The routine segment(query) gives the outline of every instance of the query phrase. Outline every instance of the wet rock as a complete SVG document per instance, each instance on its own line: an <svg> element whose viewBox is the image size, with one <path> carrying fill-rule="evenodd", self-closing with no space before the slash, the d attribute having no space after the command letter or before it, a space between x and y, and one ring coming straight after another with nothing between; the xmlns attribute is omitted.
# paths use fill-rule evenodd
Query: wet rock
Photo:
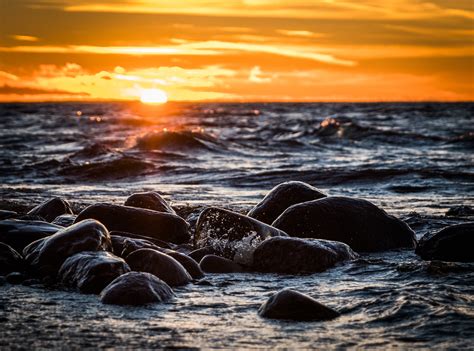
<svg viewBox="0 0 474 351"><path fill-rule="evenodd" d="M66 227L70 226L75 223L74 222L77 216L72 214L64 214L55 218L52 222L52 224L60 225L61 226Z"/></svg>
<svg viewBox="0 0 474 351"><path fill-rule="evenodd" d="M160 212L170 213L176 215L176 213L174 210L158 192L145 192L141 193L135 193L128 197L124 204L126 206L148 209Z"/></svg>
<svg viewBox="0 0 474 351"><path fill-rule="evenodd" d="M23 252L25 259L32 270L43 276L55 276L63 263L68 257L83 251L96 251L111 250L112 248L110 236L106 228L100 223L94 220L85 220L63 229L51 236L32 243L26 247Z"/></svg>
<svg viewBox="0 0 474 351"><path fill-rule="evenodd" d="M76 288L82 293L89 294L98 294L111 282L120 275L130 272L130 268L124 260L108 252L100 251L91 252L87 251L78 253L66 259L62 265L58 273L59 280L65 285L69 287Z"/></svg>
<svg viewBox="0 0 474 351"><path fill-rule="evenodd" d="M189 253L188 256L195 260L196 262L200 262L203 257L207 255L215 254L218 252L211 247L207 246L199 249L197 249Z"/></svg>
<svg viewBox="0 0 474 351"><path fill-rule="evenodd" d="M259 309L258 313L261 317L273 319L285 319L299 321L329 320L340 316L339 312L321 304L313 298L294 290L288 289L283 289L270 297Z"/></svg>
<svg viewBox="0 0 474 351"><path fill-rule="evenodd" d="M0 210L0 220L8 219L17 217L18 215L18 213L13 211L4 210Z"/></svg>
<svg viewBox="0 0 474 351"><path fill-rule="evenodd" d="M239 263L249 265L251 262L253 251L260 242L270 237L279 236L287 236L284 232L247 216L236 213L225 209L211 207L204 210L201 214L198 221L195 236L195 248L211 247L219 255L233 260Z"/></svg>
<svg viewBox="0 0 474 351"><path fill-rule="evenodd" d="M165 302L173 298L174 294L172 290L168 285L153 274L142 272L130 272L120 276L110 283L101 293L101 302L105 304L128 305L143 305L153 303Z"/></svg>
<svg viewBox="0 0 474 351"><path fill-rule="evenodd" d="M26 279L25 275L20 272L13 272L5 276L6 281L11 284L20 284Z"/></svg>
<svg viewBox="0 0 474 351"><path fill-rule="evenodd" d="M6 284L6 278L4 276L0 276L0 286L2 286Z"/></svg>
<svg viewBox="0 0 474 351"><path fill-rule="evenodd" d="M31 278L29 279L24 280L21 284L25 286L41 286L41 281L39 279Z"/></svg>
<svg viewBox="0 0 474 351"><path fill-rule="evenodd" d="M474 239L474 221L466 223L450 226L432 234L427 234L421 238L415 251L423 260L436 260L452 262L474 262L474 253L473 249Z"/></svg>
<svg viewBox="0 0 474 351"><path fill-rule="evenodd" d="M111 231L110 234L112 237L115 236L119 236L134 239L139 239L148 241L154 244L159 247L168 249L172 249L175 248L175 245L158 239L147 236L132 233L117 231Z"/></svg>
<svg viewBox="0 0 474 351"><path fill-rule="evenodd" d="M141 249L151 249L162 252L162 248L156 245L149 241L141 239L136 239L126 238L123 242L123 248L121 253L120 256L125 258L126 257L133 252L138 250Z"/></svg>
<svg viewBox="0 0 474 351"><path fill-rule="evenodd" d="M28 221L13 219L9 219L0 221L0 241L10 246L18 252L23 252L24 247L37 240L51 235L64 228L63 227L40 221Z"/></svg>
<svg viewBox="0 0 474 351"><path fill-rule="evenodd" d="M193 279L198 279L203 278L204 274L199 265L194 259L182 253L172 250L164 250L163 252L177 261L184 267Z"/></svg>
<svg viewBox="0 0 474 351"><path fill-rule="evenodd" d="M73 214L70 204L65 200L58 197L49 200L35 207L27 213L28 215L37 216L41 217L48 222L51 222L57 217L64 214Z"/></svg>
<svg viewBox="0 0 474 351"><path fill-rule="evenodd" d="M343 197L328 197L299 204L289 207L272 225L286 232L291 236L296 237L325 239L343 242L347 244L354 250L360 252L370 252L381 251L399 248L414 248L416 244L415 234L406 223L390 215L370 202L365 200Z"/></svg>
<svg viewBox="0 0 474 351"><path fill-rule="evenodd" d="M192 279L190 275L184 267L175 259L161 252L151 249L140 249L133 252L126 257L126 261L129 265L131 269L135 271L146 272L153 274L171 286L180 286L189 283Z"/></svg>
<svg viewBox="0 0 474 351"><path fill-rule="evenodd" d="M307 239L284 237L275 237L266 240L259 245L254 252L253 267L256 271L278 273L296 274L320 272L332 267L339 263L347 260L354 259L358 256L348 245L340 242L317 239Z"/></svg>
<svg viewBox="0 0 474 351"><path fill-rule="evenodd" d="M462 206L456 206L451 208L446 212L446 216L465 217L470 216L474 216L474 209L470 206L464 205L460 205Z"/></svg>
<svg viewBox="0 0 474 351"><path fill-rule="evenodd" d="M24 262L22 257L19 253L9 246L3 243L0 243L0 275L6 274L17 271L23 271L24 267Z"/></svg>
<svg viewBox="0 0 474 351"><path fill-rule="evenodd" d="M93 218L101 222L111 231L119 231L142 235L177 244L189 241L188 224L180 217L176 215L145 209L109 204L96 204L88 207L80 213L76 219L77 222L87 218Z"/></svg>
<svg viewBox="0 0 474 351"><path fill-rule="evenodd" d="M239 264L229 259L214 255L207 255L202 258L199 264L200 268L207 273L238 273L244 271L243 267Z"/></svg>
<svg viewBox="0 0 474 351"><path fill-rule="evenodd" d="M275 187L265 196L263 200L252 209L247 215L262 222L269 224L273 223L287 208L295 204L313 200L316 200L328 196L316 188L306 183L298 181L290 181L279 184Z"/></svg>

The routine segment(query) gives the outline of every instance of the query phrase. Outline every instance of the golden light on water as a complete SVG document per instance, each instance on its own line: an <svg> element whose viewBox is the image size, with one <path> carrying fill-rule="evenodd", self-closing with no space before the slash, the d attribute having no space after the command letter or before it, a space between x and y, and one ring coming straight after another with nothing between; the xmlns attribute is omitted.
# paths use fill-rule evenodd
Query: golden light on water
<svg viewBox="0 0 474 351"><path fill-rule="evenodd" d="M166 92L160 89L146 89L141 92L140 99L141 102L147 104L162 104L167 102L168 98Z"/></svg>

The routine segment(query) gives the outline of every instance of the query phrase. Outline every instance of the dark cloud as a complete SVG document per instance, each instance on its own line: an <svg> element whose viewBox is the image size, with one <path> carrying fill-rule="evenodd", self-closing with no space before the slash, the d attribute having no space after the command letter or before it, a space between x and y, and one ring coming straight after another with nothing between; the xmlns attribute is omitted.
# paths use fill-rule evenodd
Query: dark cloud
<svg viewBox="0 0 474 351"><path fill-rule="evenodd" d="M91 94L84 92L80 92L78 93L74 92L70 92L63 90L52 90L36 88L26 87L16 87L5 84L0 87L0 94L4 94L6 95L10 94L23 95L63 95L84 96L88 96Z"/></svg>

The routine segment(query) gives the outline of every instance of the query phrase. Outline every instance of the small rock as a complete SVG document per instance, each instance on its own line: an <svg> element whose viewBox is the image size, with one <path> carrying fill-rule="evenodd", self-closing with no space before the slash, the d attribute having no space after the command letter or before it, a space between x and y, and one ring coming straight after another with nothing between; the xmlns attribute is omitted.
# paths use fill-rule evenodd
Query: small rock
<svg viewBox="0 0 474 351"><path fill-rule="evenodd" d="M416 244L415 234L406 223L390 215L370 202L365 200L343 197L327 197L321 199L294 205L285 210L274 222L273 226L287 232L290 236L308 238L324 239L343 242L347 244L354 250L360 252L372 252L403 248L414 248Z"/></svg>
<svg viewBox="0 0 474 351"><path fill-rule="evenodd" d="M328 196L316 188L306 183L298 181L289 181L280 184L275 187L265 196L263 200L252 209L247 215L264 223L269 224L273 223L287 208L295 204L313 200L316 200Z"/></svg>
<svg viewBox="0 0 474 351"><path fill-rule="evenodd" d="M89 219L77 223L67 228L65 228L51 236L32 243L25 248L23 252L26 261L33 270L42 276L55 276L63 263L67 258L77 253L85 251L104 251L112 249L110 236L106 228L100 223L94 220Z"/></svg>
<svg viewBox="0 0 474 351"><path fill-rule="evenodd" d="M19 253L9 246L5 244L0 242L0 274L6 274L17 271L24 271L24 262L22 257Z"/></svg>
<svg viewBox="0 0 474 351"><path fill-rule="evenodd" d="M172 289L163 281L152 274L143 272L130 272L118 277L109 284L100 294L101 302L105 304L128 305L142 305L163 302L170 300L174 295Z"/></svg>
<svg viewBox="0 0 474 351"><path fill-rule="evenodd" d="M199 249L197 249L189 253L188 256L195 260L196 262L200 262L203 257L207 255L215 254L218 252L211 247L207 246Z"/></svg>
<svg viewBox="0 0 474 351"><path fill-rule="evenodd" d="M145 192L141 193L135 193L128 197L124 204L126 206L148 209L160 212L170 213L176 215L176 213L174 210L158 192Z"/></svg>
<svg viewBox="0 0 474 351"><path fill-rule="evenodd" d="M195 248L211 247L219 255L233 260L238 263L249 265L251 264L253 251L261 241L274 236L288 236L284 232L247 216L227 210L219 208L210 207L204 210L201 214L198 221L195 236Z"/></svg>
<svg viewBox="0 0 474 351"><path fill-rule="evenodd" d="M461 217L474 216L474 208L473 208L470 206L464 205L460 205L462 206L456 206L451 208L446 212L446 216L452 216Z"/></svg>
<svg viewBox="0 0 474 351"><path fill-rule="evenodd" d="M55 218L52 222L52 224L54 224L59 225L65 227L71 226L74 222L77 216L73 214L64 214Z"/></svg>
<svg viewBox="0 0 474 351"><path fill-rule="evenodd" d="M195 260L187 255L184 254L173 250L163 250L163 254L164 253L178 261L187 271L191 276L194 279L198 279L203 278L204 274L199 265Z"/></svg>
<svg viewBox="0 0 474 351"><path fill-rule="evenodd" d="M202 258L199 264L202 270L207 273L239 273L244 271L243 267L239 264L238 264L233 261L226 258L221 257L214 255L207 255Z"/></svg>
<svg viewBox="0 0 474 351"><path fill-rule="evenodd" d="M87 218L92 218L97 220L104 224L110 231L119 231L152 237L161 240L178 244L186 242L190 240L189 229L189 225L181 217L169 213L159 212L151 210L132 207L108 204L96 204L88 207L81 212L76 219L77 222Z"/></svg>
<svg viewBox="0 0 474 351"><path fill-rule="evenodd" d="M64 214L73 214L70 204L65 200L58 197L49 200L35 207L26 214L33 216L39 216L48 222L51 222L57 217Z"/></svg>
<svg viewBox="0 0 474 351"><path fill-rule="evenodd" d="M270 297L259 309L259 316L272 319L283 319L299 321L304 321L327 320L333 319L339 316L339 312L332 309L321 304L314 299L302 293L289 289L283 289Z"/></svg>
<svg viewBox="0 0 474 351"><path fill-rule="evenodd" d="M36 240L49 236L64 228L63 227L55 225L42 221L28 221L13 219L9 219L0 221L0 241L10 246L18 252L22 252L25 247Z"/></svg>
<svg viewBox="0 0 474 351"><path fill-rule="evenodd" d="M98 294L112 281L120 275L130 272L130 268L124 260L108 252L101 251L95 252L81 252L67 258L62 265L58 274L59 279L64 285L78 289L81 293L90 294Z"/></svg>
<svg viewBox="0 0 474 351"><path fill-rule="evenodd" d="M133 252L126 257L126 261L129 265L131 269L135 271L146 272L153 274L171 286L179 286L187 284L192 280L191 276L183 266L175 259L161 252L151 249L140 249Z"/></svg>
<svg viewBox="0 0 474 351"><path fill-rule="evenodd" d="M24 281L26 277L22 273L18 272L13 272L5 276L6 281L11 284L20 284Z"/></svg>
<svg viewBox="0 0 474 351"><path fill-rule="evenodd" d="M284 237L275 237L266 240L259 245L254 252L253 267L256 271L277 273L296 274L321 272L336 265L338 263L358 257L348 245L340 242L317 239L307 239Z"/></svg>
<svg viewBox="0 0 474 351"><path fill-rule="evenodd" d="M421 238L415 251L423 260L436 260L452 262L474 262L474 253L473 249L474 239L474 222L465 223L449 226L435 233L426 235Z"/></svg>

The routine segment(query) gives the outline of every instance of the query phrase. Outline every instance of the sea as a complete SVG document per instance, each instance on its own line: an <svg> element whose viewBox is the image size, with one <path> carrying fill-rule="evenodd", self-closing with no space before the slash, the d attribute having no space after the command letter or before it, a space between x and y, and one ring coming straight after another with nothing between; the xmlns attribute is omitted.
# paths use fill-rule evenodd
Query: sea
<svg viewBox="0 0 474 351"><path fill-rule="evenodd" d="M407 222L419 237L449 225L474 221L474 217L459 206L474 206L474 103L169 103L161 105L146 105L134 102L81 103L80 102L0 104L0 209L23 212L52 197L58 196L68 200L77 212L91 204L99 202L122 204L131 193L145 191L158 191L186 218L195 218L206 206L217 206L245 213L255 205L277 184L291 180L305 181L328 194L366 199ZM31 348L373 348L471 349L474 342L474 264L423 261L410 249L360 255L359 259L313 275L284 275L243 273L208 275L202 281L175 289L176 298L169 303L139 307L103 306L97 296L31 286L3 284L0 288L0 347ZM256 311L270 295L283 288L296 289L341 312L340 318L322 322L297 322L263 319Z"/></svg>

